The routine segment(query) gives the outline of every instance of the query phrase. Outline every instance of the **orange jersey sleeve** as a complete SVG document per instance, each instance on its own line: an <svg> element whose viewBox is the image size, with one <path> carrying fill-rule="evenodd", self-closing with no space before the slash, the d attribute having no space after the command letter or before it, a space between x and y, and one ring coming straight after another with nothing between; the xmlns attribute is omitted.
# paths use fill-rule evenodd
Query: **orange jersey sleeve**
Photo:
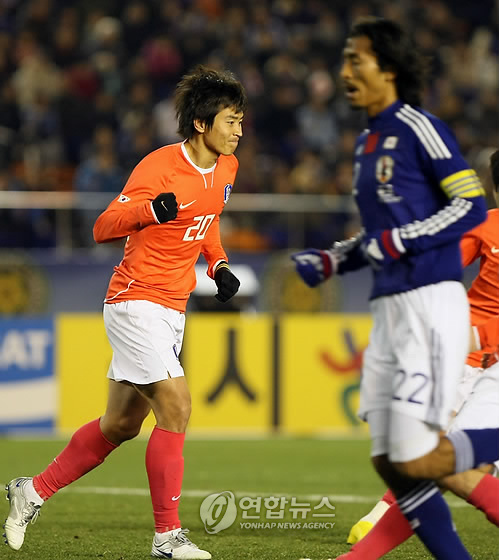
<svg viewBox="0 0 499 560"><path fill-rule="evenodd" d="M126 237L141 230L146 227L157 223L151 207L152 200L163 191L164 185L160 176L154 175L153 168L148 166L145 159L133 170L121 194L111 202L108 208L99 216L94 226L94 238L97 243L109 242Z"/></svg>
<svg viewBox="0 0 499 560"><path fill-rule="evenodd" d="M122 261L115 269L108 288L105 303L111 303L127 300L148 300L184 312L187 301L196 284L195 265L202 252L211 268L220 260L228 260L220 241L219 219L232 189L238 166L236 156L220 156L213 170L201 170L190 161L182 143L162 147L145 157L133 171L122 192L97 219L94 229L94 237L98 243L127 237ZM175 192L178 208L177 218L167 223L157 224L151 206L152 200L161 192Z"/></svg>
<svg viewBox="0 0 499 560"><path fill-rule="evenodd" d="M225 253L222 247L220 236L219 220L219 216L217 216L206 235L201 251L208 264L207 274L212 278L214 277L214 267L222 260L227 260L227 256L223 257Z"/></svg>
<svg viewBox="0 0 499 560"><path fill-rule="evenodd" d="M470 304L471 318L471 323L475 325L482 323L493 316L499 314L499 209L489 210L486 221L464 235L461 242L463 265L467 266L478 258L480 259L479 273L472 283L468 291L468 299ZM481 352L476 352L468 355L468 363L474 367L478 367L481 362Z"/></svg>

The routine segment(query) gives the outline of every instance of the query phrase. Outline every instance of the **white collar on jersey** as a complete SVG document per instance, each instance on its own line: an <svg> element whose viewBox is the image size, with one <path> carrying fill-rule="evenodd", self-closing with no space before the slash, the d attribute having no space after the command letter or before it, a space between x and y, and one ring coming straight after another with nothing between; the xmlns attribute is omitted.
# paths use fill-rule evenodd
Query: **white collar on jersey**
<svg viewBox="0 0 499 560"><path fill-rule="evenodd" d="M205 189L207 189L207 183L205 175L212 172L211 188L213 188L214 178L214 171L216 167L217 161L211 168L205 169L207 168L202 168L196 165L191 159L185 147L185 142L188 140L184 140L181 145L182 152L185 157L190 165L194 167L202 176L205 184Z"/></svg>

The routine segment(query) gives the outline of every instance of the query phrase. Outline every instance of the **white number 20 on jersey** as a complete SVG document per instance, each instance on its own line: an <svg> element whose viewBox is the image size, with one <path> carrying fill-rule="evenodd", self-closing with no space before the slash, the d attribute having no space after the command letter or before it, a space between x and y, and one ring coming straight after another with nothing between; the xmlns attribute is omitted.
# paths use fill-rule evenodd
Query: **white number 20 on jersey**
<svg viewBox="0 0 499 560"><path fill-rule="evenodd" d="M184 235L183 240L186 241L200 240L204 238L206 234L209 227L215 218L215 214L210 214L203 216L198 216L193 218L196 223L192 226L188 227Z"/></svg>

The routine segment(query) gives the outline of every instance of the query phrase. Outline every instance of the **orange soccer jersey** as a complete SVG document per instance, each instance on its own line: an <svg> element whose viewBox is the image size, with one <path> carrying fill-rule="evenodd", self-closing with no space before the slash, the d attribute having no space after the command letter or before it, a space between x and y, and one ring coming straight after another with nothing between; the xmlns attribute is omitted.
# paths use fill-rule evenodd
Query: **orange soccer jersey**
<svg viewBox="0 0 499 560"><path fill-rule="evenodd" d="M461 247L463 266L467 266L480 257L480 267L479 274L474 280L468 292L471 311L471 321L473 325L482 323L493 316L499 314L499 209L489 210L486 221L464 235L461 242ZM481 362L481 352L476 352L468 356L468 364L478 368Z"/></svg>
<svg viewBox="0 0 499 560"><path fill-rule="evenodd" d="M134 169L121 193L98 218L94 227L94 239L100 243L128 237L124 250L124 257L115 269L107 291L105 303L113 303L128 300L148 300L182 312L186 309L187 301L196 284L195 265L201 252L208 263L208 275L213 278L214 267L221 260L228 260L220 241L219 218L232 189L238 166L237 157L220 155L215 166L209 170L197 167L190 159L182 142L160 148L144 158ZM178 208L177 218L164 224L157 223L150 203L162 192L175 192Z"/></svg>

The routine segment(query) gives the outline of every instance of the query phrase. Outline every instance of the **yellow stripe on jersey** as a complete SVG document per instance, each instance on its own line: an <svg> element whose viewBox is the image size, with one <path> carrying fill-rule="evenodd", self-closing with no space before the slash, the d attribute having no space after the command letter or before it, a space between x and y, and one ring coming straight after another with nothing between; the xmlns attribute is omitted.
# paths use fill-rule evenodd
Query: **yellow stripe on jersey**
<svg viewBox="0 0 499 560"><path fill-rule="evenodd" d="M471 169L466 169L453 174L447 177L440 182L440 185L449 198L457 197L464 198L473 198L479 196L486 196L480 181L475 171Z"/></svg>

